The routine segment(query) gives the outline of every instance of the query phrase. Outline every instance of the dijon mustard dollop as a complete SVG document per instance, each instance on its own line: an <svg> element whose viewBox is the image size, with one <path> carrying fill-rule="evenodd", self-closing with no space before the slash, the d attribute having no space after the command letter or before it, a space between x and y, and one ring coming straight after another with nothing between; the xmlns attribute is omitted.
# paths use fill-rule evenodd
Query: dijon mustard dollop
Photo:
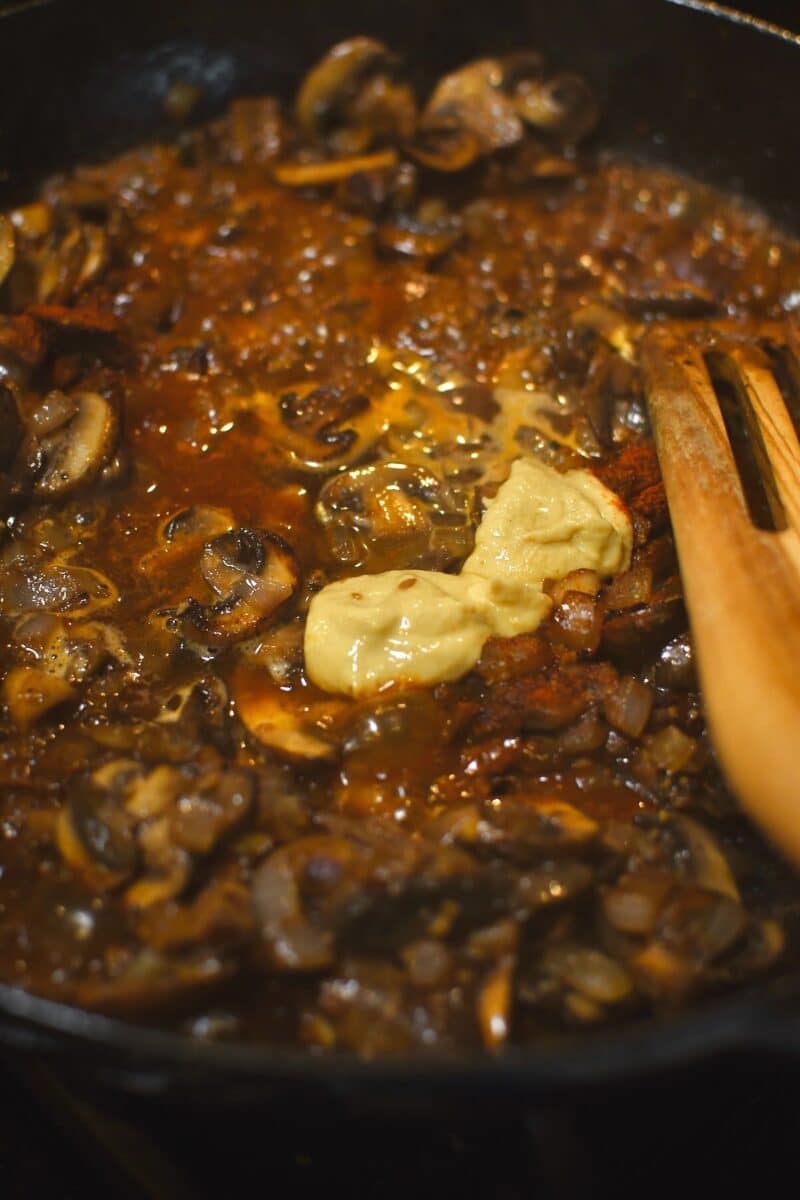
<svg viewBox="0 0 800 1200"><path fill-rule="evenodd" d="M606 577L628 568L633 537L630 519L620 499L587 470L561 472L529 458L514 461L509 477L486 507L473 550L458 575L419 570L396 570L344 579L325 586L311 601L305 632L305 659L308 678L326 691L357 696L371 694L392 683L433 684L457 679L472 668L489 636L509 637L534 630L550 611L551 601L542 589L545 580L562 578L577 569L591 569Z"/></svg>

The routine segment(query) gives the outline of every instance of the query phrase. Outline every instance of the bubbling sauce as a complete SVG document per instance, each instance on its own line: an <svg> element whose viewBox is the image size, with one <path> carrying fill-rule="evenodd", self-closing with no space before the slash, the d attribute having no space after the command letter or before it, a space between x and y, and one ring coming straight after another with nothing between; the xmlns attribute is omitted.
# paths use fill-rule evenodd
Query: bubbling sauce
<svg viewBox="0 0 800 1200"><path fill-rule="evenodd" d="M637 350L643 328L678 321L694 339L757 341L774 321L793 328L800 250L757 212L668 171L598 158L583 142L598 114L586 87L559 88L535 55L473 63L443 80L423 105L382 46L363 37L340 46L305 78L292 111L267 98L240 100L216 123L48 181L30 203L0 217L0 393L3 542L0 546L0 980L48 997L207 1038L254 1040L368 1057L536 1044L559 1033L658 1016L788 968L796 956L797 881L750 829L724 784L706 733L664 492L650 437ZM518 460L593 473L631 515L632 559L613 575L580 564L543 581L547 612L535 631L487 639L456 680L389 686L365 696L334 695L311 682L302 653L308 607L325 587L391 572L435 572L454 580L474 551L479 518Z"/></svg>

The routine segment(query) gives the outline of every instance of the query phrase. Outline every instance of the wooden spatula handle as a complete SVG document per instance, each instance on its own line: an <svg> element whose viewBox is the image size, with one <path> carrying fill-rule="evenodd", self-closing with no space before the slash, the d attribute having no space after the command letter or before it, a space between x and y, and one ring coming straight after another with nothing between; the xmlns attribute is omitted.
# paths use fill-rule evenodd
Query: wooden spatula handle
<svg viewBox="0 0 800 1200"><path fill-rule="evenodd" d="M795 527L779 532L758 531L751 523L718 402L701 357L692 350L674 351L653 339L644 349L650 415L670 508L708 720L714 745L733 790L753 820L795 864L800 865L800 544ZM790 520L797 511L797 497L784 494L794 478L785 463L775 477ZM780 434L790 436L783 421Z"/></svg>

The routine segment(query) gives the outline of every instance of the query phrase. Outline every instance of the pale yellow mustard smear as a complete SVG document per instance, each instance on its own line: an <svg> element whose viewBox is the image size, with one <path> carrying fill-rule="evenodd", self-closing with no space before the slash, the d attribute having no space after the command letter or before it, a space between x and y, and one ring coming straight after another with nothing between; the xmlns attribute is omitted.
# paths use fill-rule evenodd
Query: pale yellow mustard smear
<svg viewBox="0 0 800 1200"><path fill-rule="evenodd" d="M323 588L310 603L305 633L305 659L308 678L326 691L361 696L399 682L427 685L454 680L471 670L489 636L509 637L534 630L550 611L551 601L542 589L545 579L559 579L577 569L591 569L606 577L629 567L633 539L630 518L617 496L588 471L574 469L563 474L531 458L514 461L509 477L486 507L473 550L458 575L419 570L398 570L340 580Z"/></svg>

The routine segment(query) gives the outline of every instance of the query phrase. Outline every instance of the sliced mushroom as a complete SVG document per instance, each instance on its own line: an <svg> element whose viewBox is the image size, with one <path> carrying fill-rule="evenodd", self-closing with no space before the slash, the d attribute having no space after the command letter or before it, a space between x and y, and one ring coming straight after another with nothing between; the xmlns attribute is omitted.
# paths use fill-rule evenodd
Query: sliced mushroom
<svg viewBox="0 0 800 1200"><path fill-rule="evenodd" d="M699 968L713 962L730 950L743 934L747 925L747 916L739 903L730 897L698 886L689 885L675 890L661 911L656 932L657 942Z"/></svg>
<svg viewBox="0 0 800 1200"><path fill-rule="evenodd" d="M412 158L422 165L441 172L454 173L465 169L473 164L480 157L481 149L478 136L470 130L458 123L455 117L440 116L435 119L431 116L418 126L413 142L408 145L407 149Z"/></svg>
<svg viewBox="0 0 800 1200"><path fill-rule="evenodd" d="M675 888L675 877L665 871L639 871L634 873L622 875L614 884L601 892L601 904L604 918L617 933L628 936L641 937L652 935L657 925L659 914L669 893Z"/></svg>
<svg viewBox="0 0 800 1200"><path fill-rule="evenodd" d="M587 864L570 859L560 859L556 861L549 861L525 870L519 875L516 885L516 897L520 906L527 911L533 912L556 905L566 904L587 892L595 879L595 871Z"/></svg>
<svg viewBox="0 0 800 1200"><path fill-rule="evenodd" d="M91 886L99 890L109 890L120 886L134 873L139 858L132 823L122 808L86 786L74 792L60 812L57 825L57 843L65 862L85 876Z"/></svg>
<svg viewBox="0 0 800 1200"><path fill-rule="evenodd" d="M295 114L299 128L306 137L317 139L326 138L333 148L352 153L363 151L376 139L410 136L416 117L416 105L411 87L393 80L397 60L382 43L367 37L356 37L335 45L306 75L298 92L295 104Z"/></svg>
<svg viewBox="0 0 800 1200"><path fill-rule="evenodd" d="M144 773L144 766L139 762L131 758L115 758L104 763L92 770L90 777L92 786L97 790L113 794L116 799L124 798L127 794L128 790L134 786Z"/></svg>
<svg viewBox="0 0 800 1200"><path fill-rule="evenodd" d="M479 154L489 154L499 149L513 145L521 140L524 134L524 127L513 103L502 89L504 78L503 66L498 59L486 58L469 63L441 79L427 103L419 123L420 131L439 128L450 123L467 131L475 139Z"/></svg>
<svg viewBox="0 0 800 1200"><path fill-rule="evenodd" d="M64 303L70 300L74 295L87 253L87 244L80 223L70 223L66 229L60 226L54 227L41 248L30 256L33 263L36 275L33 295L25 298L28 303L32 300L40 304L55 303Z"/></svg>
<svg viewBox="0 0 800 1200"><path fill-rule="evenodd" d="M459 218L445 213L435 219L427 220L401 213L379 225L376 234L377 245L383 250L411 258L431 261L442 257L456 244L463 233L463 225Z"/></svg>
<svg viewBox="0 0 800 1200"><path fill-rule="evenodd" d="M574 145L589 133L596 125L600 110L594 93L584 79L577 75L566 73L547 79L542 78L534 59L530 60L533 71L524 70L519 56L515 56L506 72L504 83L514 110L523 121L546 134L554 137L563 145Z"/></svg>
<svg viewBox="0 0 800 1200"><path fill-rule="evenodd" d="M214 535L229 532L228 515L223 509L214 509L206 504L193 504L190 509L182 509L166 519L158 532L158 536L165 546L197 546Z"/></svg>
<svg viewBox="0 0 800 1200"><path fill-rule="evenodd" d="M78 410L76 399L58 390L53 390L30 406L26 406L25 421L30 432L39 439L46 437L67 424L76 414Z"/></svg>
<svg viewBox="0 0 800 1200"><path fill-rule="evenodd" d="M286 971L317 970L332 963L335 939L334 925L337 914L353 891L361 887L368 856L352 842L344 838L328 835L317 835L299 839L273 852L254 874L252 886L253 903L271 966L275 969ZM322 919L315 921L307 910L307 899L312 899Z"/></svg>
<svg viewBox="0 0 800 1200"><path fill-rule="evenodd" d="M143 556L139 563L139 569L148 575L152 570L172 569L176 562L195 552L209 540L229 531L234 524L227 510L205 505L193 505L174 513L164 520L158 531L156 548Z"/></svg>
<svg viewBox="0 0 800 1200"><path fill-rule="evenodd" d="M234 946L248 939L255 930L256 925L250 890L237 879L224 877L214 879L193 898L178 903L172 902L143 910L136 923L138 935L158 951L180 950L199 943L228 947Z"/></svg>
<svg viewBox="0 0 800 1200"><path fill-rule="evenodd" d="M711 833L693 818L681 813L674 816L671 823L676 830L689 855L688 869L690 877L703 887L738 902L740 898L740 893L730 866L717 841Z"/></svg>
<svg viewBox="0 0 800 1200"><path fill-rule="evenodd" d="M633 990L632 980L624 967L608 955L593 947L570 944L564 944L547 949L543 965L546 972L555 976L563 984L598 1004L606 1006L614 1005L627 998Z"/></svg>
<svg viewBox="0 0 800 1200"><path fill-rule="evenodd" d="M280 690L265 672L240 667L234 676L233 697L236 713L248 731L258 742L290 760L314 762L332 761L338 756L339 747L330 733L331 724L349 707L346 702L331 700L303 704L292 694Z"/></svg>
<svg viewBox="0 0 800 1200"><path fill-rule="evenodd" d="M87 223L83 227L83 233L86 249L85 255L76 282L77 291L100 279L105 272L110 262L110 244L108 235L105 229L97 225Z"/></svg>
<svg viewBox="0 0 800 1200"><path fill-rule="evenodd" d="M288 623L274 626L248 643L240 644L239 651L242 660L267 671L273 682L280 685L286 685L298 680L302 672L304 661L303 645L304 641L305 621L301 616Z"/></svg>
<svg viewBox="0 0 800 1200"><path fill-rule="evenodd" d="M38 666L70 684L79 684L107 663L112 662L128 665L131 660L125 648L121 634L112 626L99 622L69 622L51 613L41 612L22 619L13 630L13 641L25 651L35 656Z"/></svg>
<svg viewBox="0 0 800 1200"><path fill-rule="evenodd" d="M251 809L254 797L254 778L244 770L233 769L201 775L194 787L185 788L170 811L170 838L173 844L195 855L206 855L229 833L242 823Z"/></svg>
<svg viewBox="0 0 800 1200"><path fill-rule="evenodd" d="M190 855L171 841L169 817L163 816L143 826L139 831L137 839L146 871L128 887L123 895L127 908L144 909L179 896L188 883L191 875L192 863Z"/></svg>
<svg viewBox="0 0 800 1200"><path fill-rule="evenodd" d="M337 561L372 572L378 572L401 561L403 565L442 569L466 556L472 548L475 515L470 491L457 491L426 467L394 462L383 462L339 473L327 481L320 492L314 514L325 529L330 552Z"/></svg>
<svg viewBox="0 0 800 1200"><path fill-rule="evenodd" d="M226 686L218 676L211 674L192 681L170 690L166 697L159 701L160 710L155 719L158 724L174 724L178 722L193 722L202 726L219 728L224 723L228 702L228 694Z"/></svg>
<svg viewBox="0 0 800 1200"><path fill-rule="evenodd" d="M525 860L531 856L555 858L589 847L594 843L599 832L598 823L573 805L556 798L530 797L512 795L490 801L485 811L479 839L491 845L510 857Z"/></svg>
<svg viewBox="0 0 800 1200"><path fill-rule="evenodd" d="M244 97L233 102L223 117L211 127L219 157L222 161L237 164L255 163L260 164L272 162L281 152L286 139L286 127L279 102L274 97Z"/></svg>
<svg viewBox="0 0 800 1200"><path fill-rule="evenodd" d="M140 769L126 782L124 803L126 811L138 821L149 820L162 815L168 810L178 796L184 783L184 779L179 769L171 764L159 764L143 775L140 765L136 764ZM121 760L122 764L131 760Z"/></svg>
<svg viewBox="0 0 800 1200"><path fill-rule="evenodd" d="M41 441L44 469L34 485L34 492L41 498L60 498L93 481L99 474L115 448L118 431L117 416L111 403L97 393L83 392L72 397L78 408L74 416Z"/></svg>
<svg viewBox="0 0 800 1200"><path fill-rule="evenodd" d="M0 214L0 287L10 272L15 260L15 243L14 228L11 222L7 217Z"/></svg>
<svg viewBox="0 0 800 1200"><path fill-rule="evenodd" d="M82 1007L137 1019L145 1012L175 1006L190 1000L196 1004L201 997L228 981L236 971L236 963L232 958L225 959L218 953L199 952L188 956L184 953L172 959L146 946L122 962L111 977L91 977L78 984L75 990L75 1002Z"/></svg>
<svg viewBox="0 0 800 1200"><path fill-rule="evenodd" d="M30 666L16 666L9 671L3 682L3 698L14 724L24 733L51 709L76 698L76 691L67 681L46 670Z"/></svg>
<svg viewBox="0 0 800 1200"><path fill-rule="evenodd" d="M115 603L119 595L117 588L108 578L92 568L76 565L60 557L44 563L31 561L23 555L19 561L6 561L0 574L0 613L13 617L36 611L44 611L67 617L83 617Z"/></svg>
<svg viewBox="0 0 800 1200"><path fill-rule="evenodd" d="M181 615L182 626L193 635L215 642L234 640L252 633L257 627L274 615L295 591L298 581L297 566L293 551L283 539L267 530L242 527L219 536L205 545L201 560L201 572L209 586L221 599L212 605L203 605L193 599L188 602Z"/></svg>
<svg viewBox="0 0 800 1200"><path fill-rule="evenodd" d="M362 393L348 393L331 386L305 385L283 393L278 403L279 424L275 434L286 446L297 465L312 472L324 472L350 465L365 454L386 427L386 414L381 411L381 406Z"/></svg>

